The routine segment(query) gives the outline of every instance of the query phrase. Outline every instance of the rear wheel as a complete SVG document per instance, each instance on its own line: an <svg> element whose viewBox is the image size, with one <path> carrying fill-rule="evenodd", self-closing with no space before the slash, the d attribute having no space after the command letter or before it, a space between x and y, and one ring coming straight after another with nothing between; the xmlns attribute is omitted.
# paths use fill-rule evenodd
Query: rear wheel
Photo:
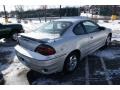
<svg viewBox="0 0 120 90"><path fill-rule="evenodd" d="M79 59L79 55L76 54L78 53L72 53L69 55L68 56L65 61L63 70L65 74L66 73L69 73L74 71L78 66L78 62L80 58Z"/></svg>

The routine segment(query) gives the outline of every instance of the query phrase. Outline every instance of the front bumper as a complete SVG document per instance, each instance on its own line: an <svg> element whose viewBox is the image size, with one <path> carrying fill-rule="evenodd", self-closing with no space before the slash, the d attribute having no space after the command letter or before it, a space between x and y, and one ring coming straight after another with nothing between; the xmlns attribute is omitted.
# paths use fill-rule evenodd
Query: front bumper
<svg viewBox="0 0 120 90"><path fill-rule="evenodd" d="M33 52L23 48L24 47L22 47L18 45L18 46L15 47L16 54L18 58L23 64L32 69L41 73L46 74L50 74L61 71L63 68L65 57L64 55L61 56L56 58L50 59L49 57L40 55L40 54Z"/></svg>

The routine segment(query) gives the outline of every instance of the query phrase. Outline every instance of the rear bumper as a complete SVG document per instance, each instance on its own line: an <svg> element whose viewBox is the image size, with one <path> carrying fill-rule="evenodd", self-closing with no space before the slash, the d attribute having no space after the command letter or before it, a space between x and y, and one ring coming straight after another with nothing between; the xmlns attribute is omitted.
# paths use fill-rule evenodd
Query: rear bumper
<svg viewBox="0 0 120 90"><path fill-rule="evenodd" d="M25 49L20 46L16 46L15 48L16 54L18 58L23 64L32 69L41 73L45 74L49 74L61 71L63 68L65 58L64 60L65 55L64 57L64 55L56 58L50 59L49 58L45 56L39 55L36 53ZM23 49L25 50L22 50Z"/></svg>

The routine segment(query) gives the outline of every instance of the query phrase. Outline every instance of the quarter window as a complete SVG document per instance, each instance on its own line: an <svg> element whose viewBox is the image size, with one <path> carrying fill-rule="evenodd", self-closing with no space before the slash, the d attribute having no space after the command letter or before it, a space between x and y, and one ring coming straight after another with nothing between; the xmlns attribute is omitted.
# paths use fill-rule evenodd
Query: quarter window
<svg viewBox="0 0 120 90"><path fill-rule="evenodd" d="M73 32L77 35L81 35L85 33L85 32L81 24L77 24L74 29Z"/></svg>

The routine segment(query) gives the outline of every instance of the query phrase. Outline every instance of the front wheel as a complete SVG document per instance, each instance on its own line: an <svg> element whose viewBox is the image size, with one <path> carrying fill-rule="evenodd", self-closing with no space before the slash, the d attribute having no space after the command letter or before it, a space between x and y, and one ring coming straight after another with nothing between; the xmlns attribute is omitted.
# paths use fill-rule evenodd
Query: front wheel
<svg viewBox="0 0 120 90"><path fill-rule="evenodd" d="M79 59L79 57L76 53L72 53L69 55L68 56L65 61L63 70L64 72L65 73L69 73L73 71L77 68Z"/></svg>
<svg viewBox="0 0 120 90"><path fill-rule="evenodd" d="M111 41L111 36L109 35L106 40L105 47L108 47L110 45Z"/></svg>
<svg viewBox="0 0 120 90"><path fill-rule="evenodd" d="M12 39L16 41L17 41L18 37L17 39L18 35L18 33L14 33L12 36Z"/></svg>

